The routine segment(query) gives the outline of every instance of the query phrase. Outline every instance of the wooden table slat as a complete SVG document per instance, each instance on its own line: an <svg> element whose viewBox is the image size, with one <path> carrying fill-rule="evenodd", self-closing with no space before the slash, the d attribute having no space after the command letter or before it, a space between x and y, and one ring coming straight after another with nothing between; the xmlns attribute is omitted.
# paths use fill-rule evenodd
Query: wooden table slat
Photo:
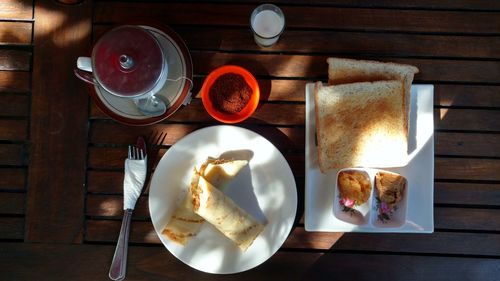
<svg viewBox="0 0 500 281"><path fill-rule="evenodd" d="M331 56L317 55L318 56L304 55L268 54L222 53L205 51L203 52L193 52L192 56L194 67L194 73L206 75L215 68L225 64L237 64L246 68L257 76L265 76L289 78L303 77L314 80L321 79L326 80L327 74L327 67L326 59ZM459 81L465 83L498 83L498 78L500 75L500 61L458 60L443 59L437 60L413 58L388 58L373 56L348 56L354 58L373 59L383 61L389 61L417 66L421 70L415 77L415 83L422 83L423 80L427 83L448 82L453 83Z"/></svg>
<svg viewBox="0 0 500 281"><path fill-rule="evenodd" d="M0 3L0 19L33 19L33 0L2 0Z"/></svg>
<svg viewBox="0 0 500 281"><path fill-rule="evenodd" d="M380 234L321 232L308 232L302 227L294 227L282 248L289 249L344 250L388 252L395 251L402 253L439 254L454 254L492 256L500 256L500 234L476 233L442 232L436 232L432 234ZM115 242L119 234L121 224L120 221L98 220L88 220L86 238L90 242ZM130 241L134 243L162 244L150 222L133 221Z"/></svg>
<svg viewBox="0 0 500 281"><path fill-rule="evenodd" d="M435 129L448 130L455 130L488 131L500 132L500 115L500 111L494 110L485 110L463 109L451 109L443 108L434 110L434 117Z"/></svg>
<svg viewBox="0 0 500 281"><path fill-rule="evenodd" d="M24 117L29 116L30 112L30 101L29 96L22 94L0 94L0 104L8 105L0 109L0 116L5 117L9 116L12 117Z"/></svg>
<svg viewBox="0 0 500 281"><path fill-rule="evenodd" d="M310 268L307 276L308 280L324 280L324 276L341 276L349 271L349 280L495 280L500 272L500 267L498 267L498 259L480 259L457 257L408 256L402 255L364 254L343 254L332 253L327 254L320 258L316 264ZM387 270L387 264L393 268L401 268L404 270ZM360 268L369 268L372 270L360 270Z"/></svg>
<svg viewBox="0 0 500 281"><path fill-rule="evenodd" d="M30 45L32 42L32 32L33 24L28 22L4 22L0 21L0 32L1 36L0 39L0 43L5 44L26 45Z"/></svg>
<svg viewBox="0 0 500 281"><path fill-rule="evenodd" d="M496 132L500 132L500 123L496 122L500 119L500 111L492 110L472 109L438 108L434 110L434 121L435 129L444 130L479 131ZM297 126L305 124L305 105L301 104L261 103L251 117L242 123L243 125L250 124L267 124L279 126ZM214 120L205 110L200 100L194 99L188 107L181 108L169 118L169 121L180 122L187 120L200 123L213 122ZM95 107L91 114L92 118L108 119L110 118Z"/></svg>
<svg viewBox="0 0 500 281"><path fill-rule="evenodd" d="M446 158L446 156L496 157L498 157L498 135L494 134L485 134L453 133L439 132L435 134L436 142L435 153L440 156L435 162L438 168L438 163L447 167L451 165L456 165L453 170L447 171L447 174L453 173L458 170L469 167L483 170L481 174L487 173L492 170L500 163L495 159L468 159L458 158L456 159ZM90 167L99 169L108 168L123 168L123 155L126 155L126 140L122 147L118 148L108 147L96 147L90 149L89 162ZM296 150L301 149L303 145L300 139L303 135L303 129L259 129L254 130L260 133L265 137L271 140L278 148L286 153L286 151L292 149ZM107 143L112 142L114 137L113 133L118 132L117 136L126 136L122 140L130 139L131 141L137 136L131 132L127 134L115 126L103 123L96 128L93 140ZM178 135L166 140L166 144L171 145L180 139L183 135ZM487 180L493 180L498 179L498 177L492 175ZM167 125L165 132L170 132L169 127ZM109 137L100 135L106 134L110 133ZM472 178L477 179L478 175ZM490 168L486 167L491 164Z"/></svg>
<svg viewBox="0 0 500 281"><path fill-rule="evenodd" d="M0 239L13 239L20 240L24 239L24 231L25 219L22 217L0 217ZM1 243L3 250L4 248L4 243ZM0 253L0 258L4 252ZM0 276L2 276L1 272Z"/></svg>
<svg viewBox="0 0 500 281"><path fill-rule="evenodd" d="M26 194L24 193L16 193L4 192L0 192L0 215L6 214L11 215L21 215L25 213L25 208Z"/></svg>
<svg viewBox="0 0 500 281"><path fill-rule="evenodd" d="M435 207L435 228L465 230L469 229L473 230L500 231L500 221L490 219L500 215L500 210L496 209L465 208L443 207ZM88 195L86 215L90 216L120 219L123 213L123 195ZM138 201L134 211L134 218L145 219L150 217L148 205L148 198L145 196L141 196ZM498 196L499 191L496 189L490 194ZM467 205L468 201L466 197L460 204Z"/></svg>
<svg viewBox="0 0 500 281"><path fill-rule="evenodd" d="M494 181L500 181L500 163L500 159L478 159L456 158L445 158L437 157L435 160L435 179L460 180L471 180Z"/></svg>
<svg viewBox="0 0 500 281"><path fill-rule="evenodd" d="M436 106L453 107L471 107L496 108L500 107L500 86L470 85L460 85L434 84L434 103ZM292 80L262 79L258 79L260 88L262 93L260 102L271 101L305 102L305 89L306 83L310 83L314 81ZM200 98L199 91L203 83L204 77L195 77L193 92L198 93L195 98ZM96 118L106 116L92 103L92 117ZM141 132L143 128L136 128L137 132Z"/></svg>
<svg viewBox="0 0 500 281"><path fill-rule="evenodd" d="M498 206L500 201L500 184L458 183L434 182L434 192L435 196L434 203L439 204L445 204L483 206ZM123 179L124 175L122 171L90 171L87 173L88 183L88 191L92 193L109 193L117 195L123 193ZM298 184L299 191L303 188L303 184ZM143 194L147 194L146 190Z"/></svg>
<svg viewBox="0 0 500 281"><path fill-rule="evenodd" d="M370 0L318 0L313 2L319 5L327 5L345 7L357 7L380 8L430 9L475 10L486 10L488 11L500 9L500 4L494 1L482 0L470 0L450 1L428 0L422 0L418 1L406 0L395 1L389 0L379 0L375 2ZM267 3L267 0L240 0L239 3ZM294 0L293 4L310 5L313 1L303 0ZM272 3L285 4L289 4L290 0L277 0ZM232 0L220 0L217 2L235 2ZM210 2L213 0L200 0L204 2Z"/></svg>
<svg viewBox="0 0 500 281"><path fill-rule="evenodd" d="M90 44L91 23L89 19L92 13L92 3L88 1L76 6L63 5L47 0L35 2L35 28L33 74L33 87L30 125L31 153L28 180L28 191L26 223L26 241L31 242L44 242L77 243L82 241L83 234L82 225L83 220L87 133L87 110L88 98L85 88L76 86L80 83L72 74L77 57L86 53ZM58 71L51 71L55 66ZM65 72L69 75L60 75ZM64 26L59 25L64 22Z"/></svg>
<svg viewBox="0 0 500 281"><path fill-rule="evenodd" d="M498 206L500 201L500 184L484 184L462 183L434 182L434 203L439 204L482 205Z"/></svg>
<svg viewBox="0 0 500 281"><path fill-rule="evenodd" d="M303 30L286 30L276 44L266 50L271 52L304 53L331 53L348 55L358 53L364 53L381 56L418 57L475 58L494 59L500 57L500 38L488 36L445 36L435 35L380 33L375 36L371 33L362 32ZM194 51L207 50L236 51L240 52L261 51L264 50L255 43L252 34L248 28L235 28L229 29L222 27L207 26L203 27L180 26L173 28L185 41L189 49ZM95 41L112 28L112 25L94 25ZM308 38L308 44L303 44L302 38ZM390 46L386 42L391 42Z"/></svg>
<svg viewBox="0 0 500 281"><path fill-rule="evenodd" d="M494 219L500 217L500 209L486 209L464 208L435 208L434 216L436 228L460 230L467 230L500 231L500 220Z"/></svg>
<svg viewBox="0 0 500 281"><path fill-rule="evenodd" d="M284 247L291 248L306 249L310 248L319 249L366 251L390 252L395 251L402 253L437 254L450 254L500 256L500 234L476 233L442 232L437 232L430 234L416 234L406 233L402 234L390 233L380 233L376 234L364 233L343 233L307 232L304 228L296 227L285 243Z"/></svg>
<svg viewBox="0 0 500 281"><path fill-rule="evenodd" d="M500 157L500 134L463 133L439 132L435 132L434 138L435 142L434 151L436 155L481 157Z"/></svg>
<svg viewBox="0 0 500 281"><path fill-rule="evenodd" d="M446 106L451 107L455 106L480 107L492 107L496 108L500 107L500 86L468 85L438 85L440 84L434 86L434 101L435 105Z"/></svg>
<svg viewBox="0 0 500 281"><path fill-rule="evenodd" d="M500 30L499 18L497 13L448 11L373 9L353 8L288 6L282 5L281 8L286 16L287 28L334 29L354 30L422 32L498 34ZM136 18L141 17L158 18L169 24L248 26L251 12L257 5L228 4L215 6L208 3L197 4L194 10L189 4L181 3L153 3L97 2L94 22L118 22L125 18ZM435 23L435 18L440 18L440 25Z"/></svg>
<svg viewBox="0 0 500 281"><path fill-rule="evenodd" d="M91 193L117 193L123 192L123 187L124 171L100 171L87 171L87 191Z"/></svg>
<svg viewBox="0 0 500 281"><path fill-rule="evenodd" d="M121 225L121 221L114 220L86 220L86 227L85 240L89 242L116 242L119 235ZM137 221L132 221L129 241L133 243L143 243L162 244L152 225L151 222Z"/></svg>
<svg viewBox="0 0 500 281"><path fill-rule="evenodd" d="M468 133L436 132L434 137L435 139L435 154L443 156L460 156L483 157L500 157L500 134ZM200 127L196 125L172 124L166 124L162 126L153 127L143 130L139 130L112 122L97 120L92 123L90 141L96 144L117 144L126 145L133 142L138 135L150 136L152 132L159 131L167 133L167 137L165 138L164 145L173 145L187 134ZM246 127L260 134L269 140L282 151L297 150L302 150L305 146L305 127L279 127L257 126L247 126Z"/></svg>
<svg viewBox="0 0 500 281"><path fill-rule="evenodd" d="M27 152L24 146L20 144L3 144L1 145L0 146L0 165L17 166L23 166L27 164L27 160L25 156Z"/></svg>
<svg viewBox="0 0 500 281"><path fill-rule="evenodd" d="M30 91L31 88L30 85L31 72L16 71L0 71L0 93L4 92L25 93Z"/></svg>
<svg viewBox="0 0 500 281"><path fill-rule="evenodd" d="M0 168L0 190L20 191L24 191L26 188L26 176L27 172L25 168Z"/></svg>
<svg viewBox="0 0 500 281"><path fill-rule="evenodd" d="M0 71L9 70L30 71L31 52L29 51L20 50L4 49L0 49Z"/></svg>
<svg viewBox="0 0 500 281"><path fill-rule="evenodd" d="M422 253L443 254L499 256L500 252L500 234L443 232L436 232L432 234L379 234L375 235L363 233L345 233L332 248L335 250L355 250L372 251L389 252L394 251L408 253ZM358 242L363 240L363 244Z"/></svg>
<svg viewBox="0 0 500 281"><path fill-rule="evenodd" d="M303 125L305 120L305 106L302 104L284 104L264 103L260 103L251 117L243 122L245 123L262 124L287 125ZM188 120L201 123L210 122L214 120L206 111L199 99L194 99L189 106L189 111L187 107L181 109L168 118L172 121L182 122L184 120Z"/></svg>
<svg viewBox="0 0 500 281"><path fill-rule="evenodd" d="M108 278L109 265L115 249L115 245L76 245L3 243L0 261L10 271L5 274L11 280L38 280L42 276L49 276L58 280L104 280ZM127 280L202 280L236 280L240 281L255 280L255 276L261 276L260 280L294 280L304 275L307 270L321 255L320 253L297 253L279 252L271 257L268 262L243 274L229 274L225 275L209 274L194 270L174 257L164 247L151 247L129 246L128 253ZM75 270L74 264L76 259L80 269Z"/></svg>
<svg viewBox="0 0 500 281"><path fill-rule="evenodd" d="M3 140L18 141L25 140L28 135L28 131L29 129L27 120L4 119L0 119L0 139ZM12 108L6 109L6 112L12 110ZM22 108L26 105L21 105Z"/></svg>
<svg viewBox="0 0 500 281"><path fill-rule="evenodd" d="M500 175L496 172L500 170L500 159L464 158L436 157L434 161L435 169L435 179L471 180L500 181ZM126 155L126 147L115 148L105 147L92 147L89 150L88 166L93 169L110 169L123 170L123 165L124 155ZM303 154L291 153L285 153L285 156L295 176L303 176L305 161ZM165 152L161 152L160 157Z"/></svg>
<svg viewBox="0 0 500 281"><path fill-rule="evenodd" d="M337 55L368 54L375 56L458 58L475 58L494 59L500 57L500 38L495 40L491 37L465 36L449 36L427 35L380 33L375 36L370 33L363 32L291 30L286 30L277 43L267 50L272 52L303 53L333 53ZM219 27L196 28L190 27L180 27L175 29L183 38L191 50L211 50L218 49L224 51L263 51L255 42L252 35L247 28L237 29L226 29ZM303 43L302 38L308 38L308 44ZM391 42L390 46L387 42Z"/></svg>
<svg viewBox="0 0 500 281"><path fill-rule="evenodd" d="M86 216L112 217L119 218L123 215L123 195L87 195ZM148 198L145 196L141 196L138 200L134 209L133 218L148 218L150 217L148 205Z"/></svg>

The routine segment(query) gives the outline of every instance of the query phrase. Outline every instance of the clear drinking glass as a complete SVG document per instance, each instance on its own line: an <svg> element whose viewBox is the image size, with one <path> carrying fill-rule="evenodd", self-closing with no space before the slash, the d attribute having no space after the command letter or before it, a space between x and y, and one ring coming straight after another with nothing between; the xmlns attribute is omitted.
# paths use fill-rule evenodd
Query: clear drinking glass
<svg viewBox="0 0 500 281"><path fill-rule="evenodd" d="M254 36L255 42L259 45L263 47L269 47L276 43L284 30L285 24L285 18L282 10L278 7L272 4L263 4L254 9L251 15L250 21L250 25Z"/></svg>

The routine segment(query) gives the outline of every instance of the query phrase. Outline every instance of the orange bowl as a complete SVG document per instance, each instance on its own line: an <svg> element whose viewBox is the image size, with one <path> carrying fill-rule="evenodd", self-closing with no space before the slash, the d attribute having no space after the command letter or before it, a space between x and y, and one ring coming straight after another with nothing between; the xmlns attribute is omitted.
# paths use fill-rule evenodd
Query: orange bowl
<svg viewBox="0 0 500 281"><path fill-rule="evenodd" d="M237 123L246 119L252 115L256 109L258 105L260 97L260 91L258 83L254 76L248 71L240 66L230 65L225 65L212 71L206 78L201 89L201 96L204 107L209 114L218 121L225 123ZM229 73L233 73L241 75L252 90L252 94L249 101L243 109L236 113L227 113L217 110L212 103L209 97L210 90L215 81L222 75Z"/></svg>

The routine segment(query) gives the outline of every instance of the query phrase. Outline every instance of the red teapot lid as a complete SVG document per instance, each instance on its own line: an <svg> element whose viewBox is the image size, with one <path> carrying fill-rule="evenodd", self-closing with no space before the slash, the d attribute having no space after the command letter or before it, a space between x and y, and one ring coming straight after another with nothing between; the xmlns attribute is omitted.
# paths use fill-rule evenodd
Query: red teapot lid
<svg viewBox="0 0 500 281"><path fill-rule="evenodd" d="M159 82L164 70L164 56L160 45L156 38L146 30L138 26L120 26L108 32L101 37L93 48L92 57L92 66L95 77L100 85L107 91L119 96L130 97L135 97L140 96L152 90L157 83Z"/></svg>

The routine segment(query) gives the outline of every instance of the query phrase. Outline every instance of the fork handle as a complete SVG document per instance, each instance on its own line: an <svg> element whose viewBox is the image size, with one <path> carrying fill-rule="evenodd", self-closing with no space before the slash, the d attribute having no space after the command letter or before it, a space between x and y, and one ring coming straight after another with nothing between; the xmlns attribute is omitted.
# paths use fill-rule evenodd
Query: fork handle
<svg viewBox="0 0 500 281"><path fill-rule="evenodd" d="M109 278L112 280L123 280L126 274L127 258L128 247L129 233L130 225L132 214L133 209L125 209L120 232L120 233L111 265L109 273Z"/></svg>

